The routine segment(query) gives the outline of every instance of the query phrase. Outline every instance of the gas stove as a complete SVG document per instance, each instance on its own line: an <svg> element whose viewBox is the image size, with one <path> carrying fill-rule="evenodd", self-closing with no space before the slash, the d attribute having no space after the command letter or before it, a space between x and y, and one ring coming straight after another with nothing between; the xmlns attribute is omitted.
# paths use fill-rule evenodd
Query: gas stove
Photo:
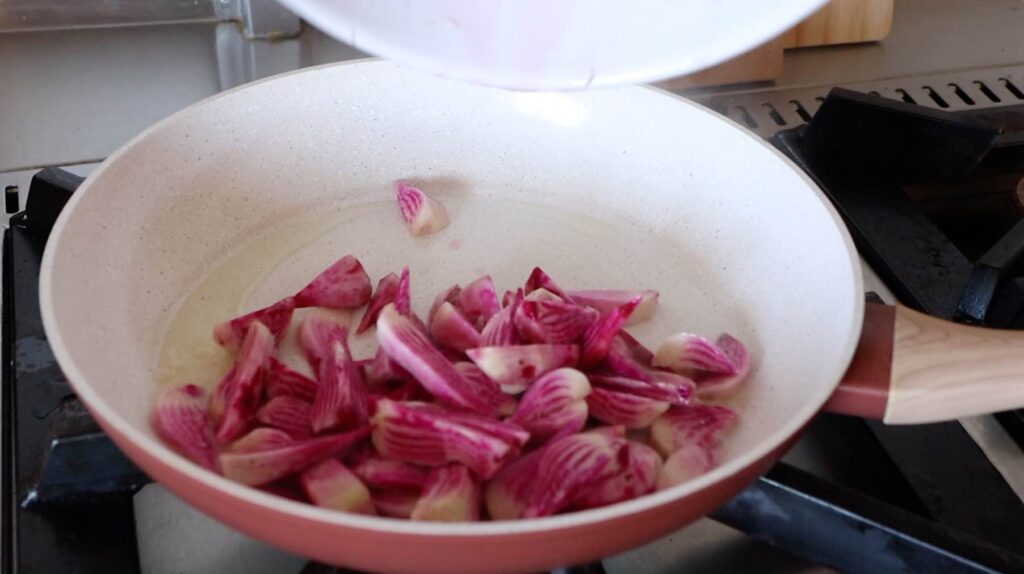
<svg viewBox="0 0 1024 574"><path fill-rule="evenodd" d="M645 547L589 565L567 567L562 571L585 572L669 571L684 566L692 571L745 571L756 558L760 571L830 570L853 572L1024 572L1024 505L1018 469L1024 466L1024 412L1013 412L967 421L907 427L889 427L863 419L826 414L818 417L791 453L762 478L705 520ZM776 132L771 141L819 183L842 213L863 257L885 282L870 284L866 297L894 300L944 318L1008 328L1024 326L1024 235L1017 184L1024 176L1024 105L969 112L938 112L868 94L835 89L807 125ZM3 353L4 359L2 473L3 567L6 572L339 572L269 548L222 527L189 509L142 474L104 436L75 397L54 360L41 325L37 296L39 260L54 220L82 178L52 167L33 176L24 210L12 215L3 243ZM993 458L991 441L1002 438L1003 457ZM921 153L921 141L932 142L931 153ZM974 438L988 434L988 449ZM715 539L717 548L695 549ZM744 548L730 563L731 548ZM967 205L974 223L964 220Z"/></svg>

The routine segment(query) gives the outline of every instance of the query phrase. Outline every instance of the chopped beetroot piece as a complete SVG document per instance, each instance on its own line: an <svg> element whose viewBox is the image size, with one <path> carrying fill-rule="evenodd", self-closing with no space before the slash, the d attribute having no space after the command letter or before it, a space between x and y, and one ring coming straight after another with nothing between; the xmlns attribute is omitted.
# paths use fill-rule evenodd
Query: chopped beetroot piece
<svg viewBox="0 0 1024 574"><path fill-rule="evenodd" d="M399 279L394 273L390 273L380 279L375 290L370 299L367 307L355 332L358 336L374 325L381 310L386 305L394 302L397 294Z"/></svg>
<svg viewBox="0 0 1024 574"><path fill-rule="evenodd" d="M461 291L459 297L459 308L470 323L483 325L495 314L500 310L495 287L490 277L486 275L466 285Z"/></svg>
<svg viewBox="0 0 1024 574"><path fill-rule="evenodd" d="M628 456L626 464L618 473L588 489L575 499L573 506L581 509L596 508L635 498L655 491L663 460L658 453L644 444L630 441L627 446Z"/></svg>
<svg viewBox="0 0 1024 574"><path fill-rule="evenodd" d="M543 288L537 288L524 297L524 301L553 302L566 302L567 300Z"/></svg>
<svg viewBox="0 0 1024 574"><path fill-rule="evenodd" d="M450 303L444 302L436 311L429 326L429 332L431 337L438 345L459 351L463 351L480 346L481 338L480 334L474 326Z"/></svg>
<svg viewBox="0 0 1024 574"><path fill-rule="evenodd" d="M613 391L630 394L659 401L663 401L673 405L688 405L695 389L694 384L671 384L653 380L648 382L620 377L594 374L590 376L590 380L594 386Z"/></svg>
<svg viewBox="0 0 1024 574"><path fill-rule="evenodd" d="M688 377L671 372L658 369L648 371L653 382L662 385L667 385L687 388L685 392L696 395L695 391L696 383Z"/></svg>
<svg viewBox="0 0 1024 574"><path fill-rule="evenodd" d="M622 345L616 342L619 339L615 339L604 360L597 368L599 372L615 376L623 377L648 382L653 381L654 379L649 369L638 362L618 348Z"/></svg>
<svg viewBox="0 0 1024 574"><path fill-rule="evenodd" d="M669 409L670 403L635 395L630 393L615 391L600 387L594 386L591 393L586 399L588 405L590 416L608 424L621 425L631 429L640 429L648 426L660 415Z"/></svg>
<svg viewBox="0 0 1024 574"><path fill-rule="evenodd" d="M410 274L408 266L405 266L402 270L399 276L396 293L394 300L394 307L402 316L411 316L411 305Z"/></svg>
<svg viewBox="0 0 1024 574"><path fill-rule="evenodd" d="M227 444L246 432L259 406L263 393L264 368L274 349L274 337L261 322L252 322L234 364L231 369L219 383L211 399L210 411L216 418L216 439L222 444Z"/></svg>
<svg viewBox="0 0 1024 574"><path fill-rule="evenodd" d="M480 517L481 487L468 468L461 465L448 465L433 469L419 499L410 513L411 520L450 522L461 522L478 521Z"/></svg>
<svg viewBox="0 0 1024 574"><path fill-rule="evenodd" d="M514 320L518 333L527 341L538 343L572 343L598 319L599 314L592 309L582 307L573 303L560 300L550 301L537 301L525 300L516 310Z"/></svg>
<svg viewBox="0 0 1024 574"><path fill-rule="evenodd" d="M428 325L432 320L437 310L442 304L446 302L454 306L458 307L461 290L460 286L456 284L449 287L438 294L433 301L428 313L427 319Z"/></svg>
<svg viewBox="0 0 1024 574"><path fill-rule="evenodd" d="M485 402L492 406L496 413L502 416L511 415L516 409L517 402L515 398L503 392L500 387L473 363L464 361L454 363L455 369L467 379L474 384L476 391Z"/></svg>
<svg viewBox="0 0 1024 574"><path fill-rule="evenodd" d="M657 489L662 490L690 480L708 472L716 465L716 458L711 450L695 444L687 444L674 451L665 461L657 477Z"/></svg>
<svg viewBox="0 0 1024 574"><path fill-rule="evenodd" d="M216 454L214 445L213 426L207 414L208 398L207 393L201 387L189 384L181 387L163 389L158 396L152 414L152 424L157 434L174 449L190 460L210 470L217 471Z"/></svg>
<svg viewBox="0 0 1024 574"><path fill-rule="evenodd" d="M426 483L429 470L406 463L382 458L378 456L372 456L353 465L352 469L360 479L372 489L394 489L421 490Z"/></svg>
<svg viewBox="0 0 1024 574"><path fill-rule="evenodd" d="M409 373L388 356L382 348L378 348L374 357L371 363L365 367L364 371L365 375L365 381L372 386L378 386L394 382L401 382L411 379Z"/></svg>
<svg viewBox="0 0 1024 574"><path fill-rule="evenodd" d="M250 325L255 321L263 323L270 331L278 342L282 338L295 308L295 301L293 297L288 297L268 307L260 309L219 324L214 329L214 338L217 343L230 350L238 350Z"/></svg>
<svg viewBox="0 0 1024 574"><path fill-rule="evenodd" d="M737 374L739 367L734 361L734 357L728 354L716 344L700 336L688 333L679 333L664 340L655 353L652 363L655 367L664 368L680 374L689 375L696 373L705 373L719 375L732 376ZM746 356L745 350L733 337L725 339L734 353L743 348L742 355Z"/></svg>
<svg viewBox="0 0 1024 574"><path fill-rule="evenodd" d="M521 339L515 325L515 314L523 299L523 293L520 288L504 304L504 308L490 318L484 326L481 333L481 346L489 347L494 346L517 345L521 343Z"/></svg>
<svg viewBox="0 0 1024 574"><path fill-rule="evenodd" d="M542 288L564 300L570 300L567 294L539 267L535 267L526 281L524 288L525 294L529 295L534 290Z"/></svg>
<svg viewBox="0 0 1024 574"><path fill-rule="evenodd" d="M296 440L284 431L276 428L261 427L254 429L230 445L228 450L232 452L254 452L270 450L294 444Z"/></svg>
<svg viewBox="0 0 1024 574"><path fill-rule="evenodd" d="M493 520L510 520L522 518L531 499L541 457L546 449L542 448L525 455L502 469L486 486L484 497L489 516Z"/></svg>
<svg viewBox="0 0 1024 574"><path fill-rule="evenodd" d="M405 406L420 413L427 413L433 416L453 422L470 429L478 430L507 441L517 447L522 447L528 442L530 435L525 429L513 423L506 421L501 421L491 418L460 410L454 410L434 404L424 403L406 403Z"/></svg>
<svg viewBox="0 0 1024 574"><path fill-rule="evenodd" d="M318 383L314 380L290 368L286 364L273 357L269 357L267 364L265 383L267 397L271 399L279 397L291 397L307 402L312 402L316 394Z"/></svg>
<svg viewBox="0 0 1024 574"><path fill-rule="evenodd" d="M368 418L367 391L362 375L351 356L345 339L333 341L331 352L321 363L319 376L320 382L316 396L312 404L310 421L314 432L319 433L332 428L348 429L364 425Z"/></svg>
<svg viewBox="0 0 1024 574"><path fill-rule="evenodd" d="M651 319L654 315L658 304L659 292L655 290L590 290L570 291L568 294L572 301L580 305L595 309L603 315L611 312L617 308L639 298L639 303L627 320L625 325L632 325L644 322Z"/></svg>
<svg viewBox="0 0 1024 574"><path fill-rule="evenodd" d="M746 347L736 339L727 334L723 334L716 341L716 345L729 359L734 368L735 372L731 374L698 373L696 378L698 399L706 400L717 400L730 397L741 388L746 379L750 369L750 358Z"/></svg>
<svg viewBox="0 0 1024 574"><path fill-rule="evenodd" d="M515 300L517 295L521 301L524 295L522 288L515 290L506 290L503 294L501 302L503 308L509 307L511 303Z"/></svg>
<svg viewBox="0 0 1024 574"><path fill-rule="evenodd" d="M411 378L395 385L385 388L376 394L380 397L386 398L397 401L417 401L422 402L434 399L419 383Z"/></svg>
<svg viewBox="0 0 1024 574"><path fill-rule="evenodd" d="M334 263L318 275L305 287L295 295L295 307L321 307L337 309L353 309L363 306L370 300L372 289L370 279L357 258L347 255Z"/></svg>
<svg viewBox="0 0 1024 574"><path fill-rule="evenodd" d="M585 398L591 391L591 387L586 376L572 368L562 368L550 372L538 378L525 392L514 415L507 420L512 423L516 424L528 431L535 442L542 442L555 435L576 433L583 428L588 416L588 408Z"/></svg>
<svg viewBox="0 0 1024 574"><path fill-rule="evenodd" d="M582 366L587 367L596 365L603 361L611 347L614 340L633 311L639 303L639 297L625 304L602 316L587 329L583 336L580 362Z"/></svg>
<svg viewBox="0 0 1024 574"><path fill-rule="evenodd" d="M467 355L488 377L498 383L504 392L514 394L524 391L535 378L557 368L576 365L579 357L579 349L577 345L554 344L537 344L531 345L484 347L468 350Z"/></svg>
<svg viewBox="0 0 1024 574"><path fill-rule="evenodd" d="M445 228L449 223L449 215L444 205L429 196L419 189L404 181L395 181L396 198L403 218L412 236L418 236L430 234Z"/></svg>
<svg viewBox="0 0 1024 574"><path fill-rule="evenodd" d="M328 458L322 462L305 470L300 477L300 481L307 496L314 505L341 511L372 515L376 514L369 490L356 475L336 459Z"/></svg>
<svg viewBox="0 0 1024 574"><path fill-rule="evenodd" d="M645 367L650 367L653 359L654 354L644 345L625 330L620 330L613 342L612 346L620 351L625 355Z"/></svg>
<svg viewBox="0 0 1024 574"><path fill-rule="evenodd" d="M663 456L667 456L678 449L689 444L696 445L713 453L718 449L725 434L737 423L738 417L733 410L725 406L698 404L689 406L678 406L670 409L651 424L651 443Z"/></svg>
<svg viewBox="0 0 1024 574"><path fill-rule="evenodd" d="M311 403L291 396L279 396L268 401L257 411L256 419L261 423L284 431L294 438L305 438L312 434L311 423Z"/></svg>
<svg viewBox="0 0 1024 574"><path fill-rule="evenodd" d="M417 329L409 318L401 316L393 306L388 306L381 312L377 326L377 337L382 349L397 363L408 372L430 393L446 404L492 416L495 410L475 392L475 386L458 372L447 358Z"/></svg>
<svg viewBox="0 0 1024 574"><path fill-rule="evenodd" d="M262 485L303 470L329 457L342 454L354 444L366 437L369 432L369 428L363 428L346 433L327 435L295 442L289 445L265 450L240 452L231 451L220 454L219 460L224 476L241 483L252 486Z"/></svg>
<svg viewBox="0 0 1024 574"><path fill-rule="evenodd" d="M372 441L376 449L383 457L404 462L433 466L456 462L466 465L484 479L490 478L503 466L518 455L520 447L528 440L528 434L509 423L502 423L467 413L447 412L440 408L421 403L399 403L382 398L377 404L377 411L372 419L373 427Z"/></svg>
<svg viewBox="0 0 1024 574"><path fill-rule="evenodd" d="M549 516L567 507L586 490L617 474L628 462L627 440L591 433L580 433L561 438L551 443L545 450L539 461L529 504L522 515L527 518Z"/></svg>
<svg viewBox="0 0 1024 574"><path fill-rule="evenodd" d="M347 337L348 324L344 316L334 311L326 309L310 309L300 320L297 331L297 337L299 345L305 354L314 371L319 372L321 363L332 351L332 344L337 341L345 341Z"/></svg>
<svg viewBox="0 0 1024 574"><path fill-rule="evenodd" d="M380 515L395 518L409 519L418 499L420 495L420 491L387 490L385 491L376 491L372 492L372 500L377 511Z"/></svg>

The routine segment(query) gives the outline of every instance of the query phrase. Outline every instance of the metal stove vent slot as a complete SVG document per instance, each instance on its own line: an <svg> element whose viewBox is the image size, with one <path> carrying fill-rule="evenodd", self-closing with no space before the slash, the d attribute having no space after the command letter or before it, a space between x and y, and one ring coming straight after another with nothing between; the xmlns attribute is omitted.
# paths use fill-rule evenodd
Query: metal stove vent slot
<svg viewBox="0 0 1024 574"><path fill-rule="evenodd" d="M851 89L928 107L950 111L1018 104L1024 101L1024 66L938 75L842 85ZM832 86L820 86L808 88L782 89L771 87L758 90L696 94L690 96L765 137L770 137L777 131L809 122Z"/></svg>

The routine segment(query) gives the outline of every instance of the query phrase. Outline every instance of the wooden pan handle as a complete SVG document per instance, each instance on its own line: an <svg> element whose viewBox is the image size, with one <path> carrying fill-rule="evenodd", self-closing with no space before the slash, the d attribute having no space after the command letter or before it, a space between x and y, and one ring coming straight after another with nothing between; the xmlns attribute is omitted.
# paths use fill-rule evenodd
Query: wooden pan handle
<svg viewBox="0 0 1024 574"><path fill-rule="evenodd" d="M851 366L826 409L841 413L879 417L889 424L925 423L957 419L962 417L1024 407L1024 331L999 330L969 326L934 318L901 306L868 305L860 343Z"/></svg>

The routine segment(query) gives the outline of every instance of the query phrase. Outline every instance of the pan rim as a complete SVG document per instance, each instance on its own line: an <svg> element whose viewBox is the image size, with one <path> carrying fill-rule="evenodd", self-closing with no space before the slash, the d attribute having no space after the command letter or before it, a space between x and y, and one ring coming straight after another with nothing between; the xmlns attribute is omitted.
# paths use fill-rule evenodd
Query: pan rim
<svg viewBox="0 0 1024 574"><path fill-rule="evenodd" d="M695 479L662 491L606 507L535 519L469 523L429 523L343 513L297 502L247 487L201 468L172 450L156 438L137 430L96 392L83 373L61 335L59 320L54 311L53 268L67 222L100 175L112 164L140 142L203 106L254 86L281 81L295 74L310 74L341 67L406 68L390 62L372 58L311 67L270 77L216 94L180 110L149 127L116 150L93 171L61 212L53 228L45 249L40 270L39 300L44 328L55 357L75 392L93 415L102 420L116 432L181 476L244 502L327 526L344 527L377 532L428 537L492 537L553 531L604 522L653 509L724 482L741 470L766 457L800 431L819 411L833 393L852 359L863 324L864 299L855 295L863 292L863 281L859 258L849 233L837 211L810 177L787 157L764 140L737 123L680 96L649 86L621 88L625 90L651 90L674 99L698 113L711 115L739 130L794 170L824 208L845 248L854 282L851 327L841 355L827 378L831 383L823 383L791 419L730 461Z"/></svg>

